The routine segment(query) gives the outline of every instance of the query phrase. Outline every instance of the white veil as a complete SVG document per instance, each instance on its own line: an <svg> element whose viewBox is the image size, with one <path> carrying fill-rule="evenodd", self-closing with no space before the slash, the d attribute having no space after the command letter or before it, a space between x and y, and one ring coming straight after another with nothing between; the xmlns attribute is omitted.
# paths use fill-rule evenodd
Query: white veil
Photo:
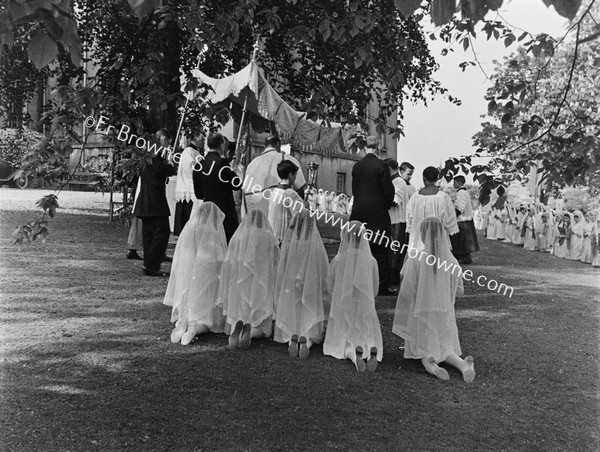
<svg viewBox="0 0 600 452"><path fill-rule="evenodd" d="M314 217L305 209L295 214L285 235L281 250L281 255L277 270L275 297L276 303L276 325L281 330L282 338L274 338L283 342L288 342L293 334L310 337L318 336L322 329L318 332L308 332L325 319L325 308L328 303L328 281L329 263L326 251L316 225Z"/></svg>
<svg viewBox="0 0 600 452"><path fill-rule="evenodd" d="M230 241L225 260L221 271L220 280L221 289L218 302L227 317L227 323L232 326L240 319L256 328L265 320L273 315L274 307L275 278L279 254L277 242L264 212L258 209L253 209L246 215Z"/></svg>
<svg viewBox="0 0 600 452"><path fill-rule="evenodd" d="M394 320L393 332L406 340L405 349L405 358L418 358L433 356L437 362L442 361L451 353L461 354L455 318L454 304L455 294L463 294L463 282L461 276L461 270L451 251L447 230L438 218L430 217L423 220L419 228L420 243L418 247L428 253L419 258L420 254L416 257L408 256L401 271L402 279ZM431 265L432 259L426 260L429 255L435 256L435 262Z"/></svg>
<svg viewBox="0 0 600 452"><path fill-rule="evenodd" d="M175 249L171 273L164 300L164 304L173 307L171 318L173 322L182 319L201 322L213 330L213 327L222 332L223 322L219 322L222 316L216 307L218 291L218 277L225 257L227 246L223 223L225 215L213 202L204 202L195 204L190 218L182 230ZM221 323L220 327L214 323Z"/></svg>
<svg viewBox="0 0 600 452"><path fill-rule="evenodd" d="M330 264L329 284L332 301L324 346L324 353L342 360L348 356L348 352L352 353L356 347L361 346L365 352L375 345L378 351L377 358L380 362L383 356L381 331L375 307L374 300L377 294L379 285L379 279L377 262L372 256L368 242L362 234L362 223L355 221L351 221L341 230L341 243L338 253Z"/></svg>

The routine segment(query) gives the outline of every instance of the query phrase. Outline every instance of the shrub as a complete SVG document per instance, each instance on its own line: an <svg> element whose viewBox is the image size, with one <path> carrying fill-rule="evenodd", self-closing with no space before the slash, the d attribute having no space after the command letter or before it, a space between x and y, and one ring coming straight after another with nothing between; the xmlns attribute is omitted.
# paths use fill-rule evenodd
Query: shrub
<svg viewBox="0 0 600 452"><path fill-rule="evenodd" d="M9 162L19 167L22 159L25 154L29 152L43 139L43 135L37 132L27 129L18 129L6 128L4 129L0 129L0 158Z"/></svg>

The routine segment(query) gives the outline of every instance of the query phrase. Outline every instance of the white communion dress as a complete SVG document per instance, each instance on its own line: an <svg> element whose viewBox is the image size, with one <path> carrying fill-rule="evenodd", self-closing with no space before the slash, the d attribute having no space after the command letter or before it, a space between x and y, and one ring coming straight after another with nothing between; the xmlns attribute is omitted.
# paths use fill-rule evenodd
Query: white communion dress
<svg viewBox="0 0 600 452"><path fill-rule="evenodd" d="M377 348L377 361L381 361L383 357L383 345L380 325L375 306L375 299L379 285L378 268L376 260L372 257L368 241L361 235L361 223L357 221L351 221L341 232L341 244L337 255L330 264L329 283L331 295L331 306L323 350L324 354L340 359L350 359L355 362L356 355L355 351L358 346L362 347L363 351L368 353L373 346Z"/></svg>
<svg viewBox="0 0 600 452"><path fill-rule="evenodd" d="M328 281L329 263L326 251L314 219L307 210L302 210L293 217L282 244L276 279L276 299L275 313L276 320L274 341L285 343L289 342L294 334L300 337L305 336L310 343L321 343L323 336L323 323L328 305Z"/></svg>

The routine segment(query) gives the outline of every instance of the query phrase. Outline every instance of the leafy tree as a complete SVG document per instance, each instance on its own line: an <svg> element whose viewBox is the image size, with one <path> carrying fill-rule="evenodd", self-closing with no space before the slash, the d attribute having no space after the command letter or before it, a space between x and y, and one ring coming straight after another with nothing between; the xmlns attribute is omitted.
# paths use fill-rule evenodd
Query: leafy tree
<svg viewBox="0 0 600 452"><path fill-rule="evenodd" d="M22 128L30 119L28 114L23 113L24 107L32 97L43 76L30 61L27 52L27 44L29 40L29 30L31 26L20 26L17 33L19 37L10 48L4 44L0 57L0 120L4 120L5 126L11 128Z"/></svg>
<svg viewBox="0 0 600 452"><path fill-rule="evenodd" d="M600 45L597 41L579 42L579 29L575 40L562 45L550 60L528 54L525 49L521 49L497 65L492 81L494 85L487 91L488 115L492 120L482 124L482 130L474 136L474 144L494 157L489 167L497 169L509 179L523 179L528 175L532 164L538 163L543 186L546 192L555 192L566 185L591 185L598 189L600 165L600 100L597 95L597 85L600 80L600 68L598 64ZM580 28L590 27L589 23L583 21Z"/></svg>

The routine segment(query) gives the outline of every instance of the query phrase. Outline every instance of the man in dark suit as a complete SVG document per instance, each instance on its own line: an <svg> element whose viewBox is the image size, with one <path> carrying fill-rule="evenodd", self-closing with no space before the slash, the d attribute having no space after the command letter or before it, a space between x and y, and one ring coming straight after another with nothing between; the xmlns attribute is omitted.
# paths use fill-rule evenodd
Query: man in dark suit
<svg viewBox="0 0 600 452"><path fill-rule="evenodd" d="M168 177L176 174L176 169L165 161L164 156L160 154L154 156L151 163L146 164L141 173L139 183L141 184L140 191L133 213L137 217L141 218L144 256L144 263L142 268L145 275L152 276L167 276L160 269L161 262L164 258L168 243L170 233L169 220L170 212L166 196L166 181ZM169 142L165 132L158 131L157 136L161 144Z"/></svg>
<svg viewBox="0 0 600 452"><path fill-rule="evenodd" d="M219 133L211 133L207 138L208 151L200 164L196 166L193 176L194 193L198 199L215 203L225 215L224 226L226 237L228 243L238 227L239 222L233 195L233 191L241 189L242 181L229 165L229 161L226 157L228 150L228 140Z"/></svg>
<svg viewBox="0 0 600 452"><path fill-rule="evenodd" d="M371 253L378 263L379 277L379 295L394 295L398 292L390 290L389 285L389 257L391 238L391 223L388 211L393 204L395 191L387 164L378 157L378 137L368 137L365 157L354 165L352 172L352 190L354 201L350 219L366 223L363 234L370 242Z"/></svg>

